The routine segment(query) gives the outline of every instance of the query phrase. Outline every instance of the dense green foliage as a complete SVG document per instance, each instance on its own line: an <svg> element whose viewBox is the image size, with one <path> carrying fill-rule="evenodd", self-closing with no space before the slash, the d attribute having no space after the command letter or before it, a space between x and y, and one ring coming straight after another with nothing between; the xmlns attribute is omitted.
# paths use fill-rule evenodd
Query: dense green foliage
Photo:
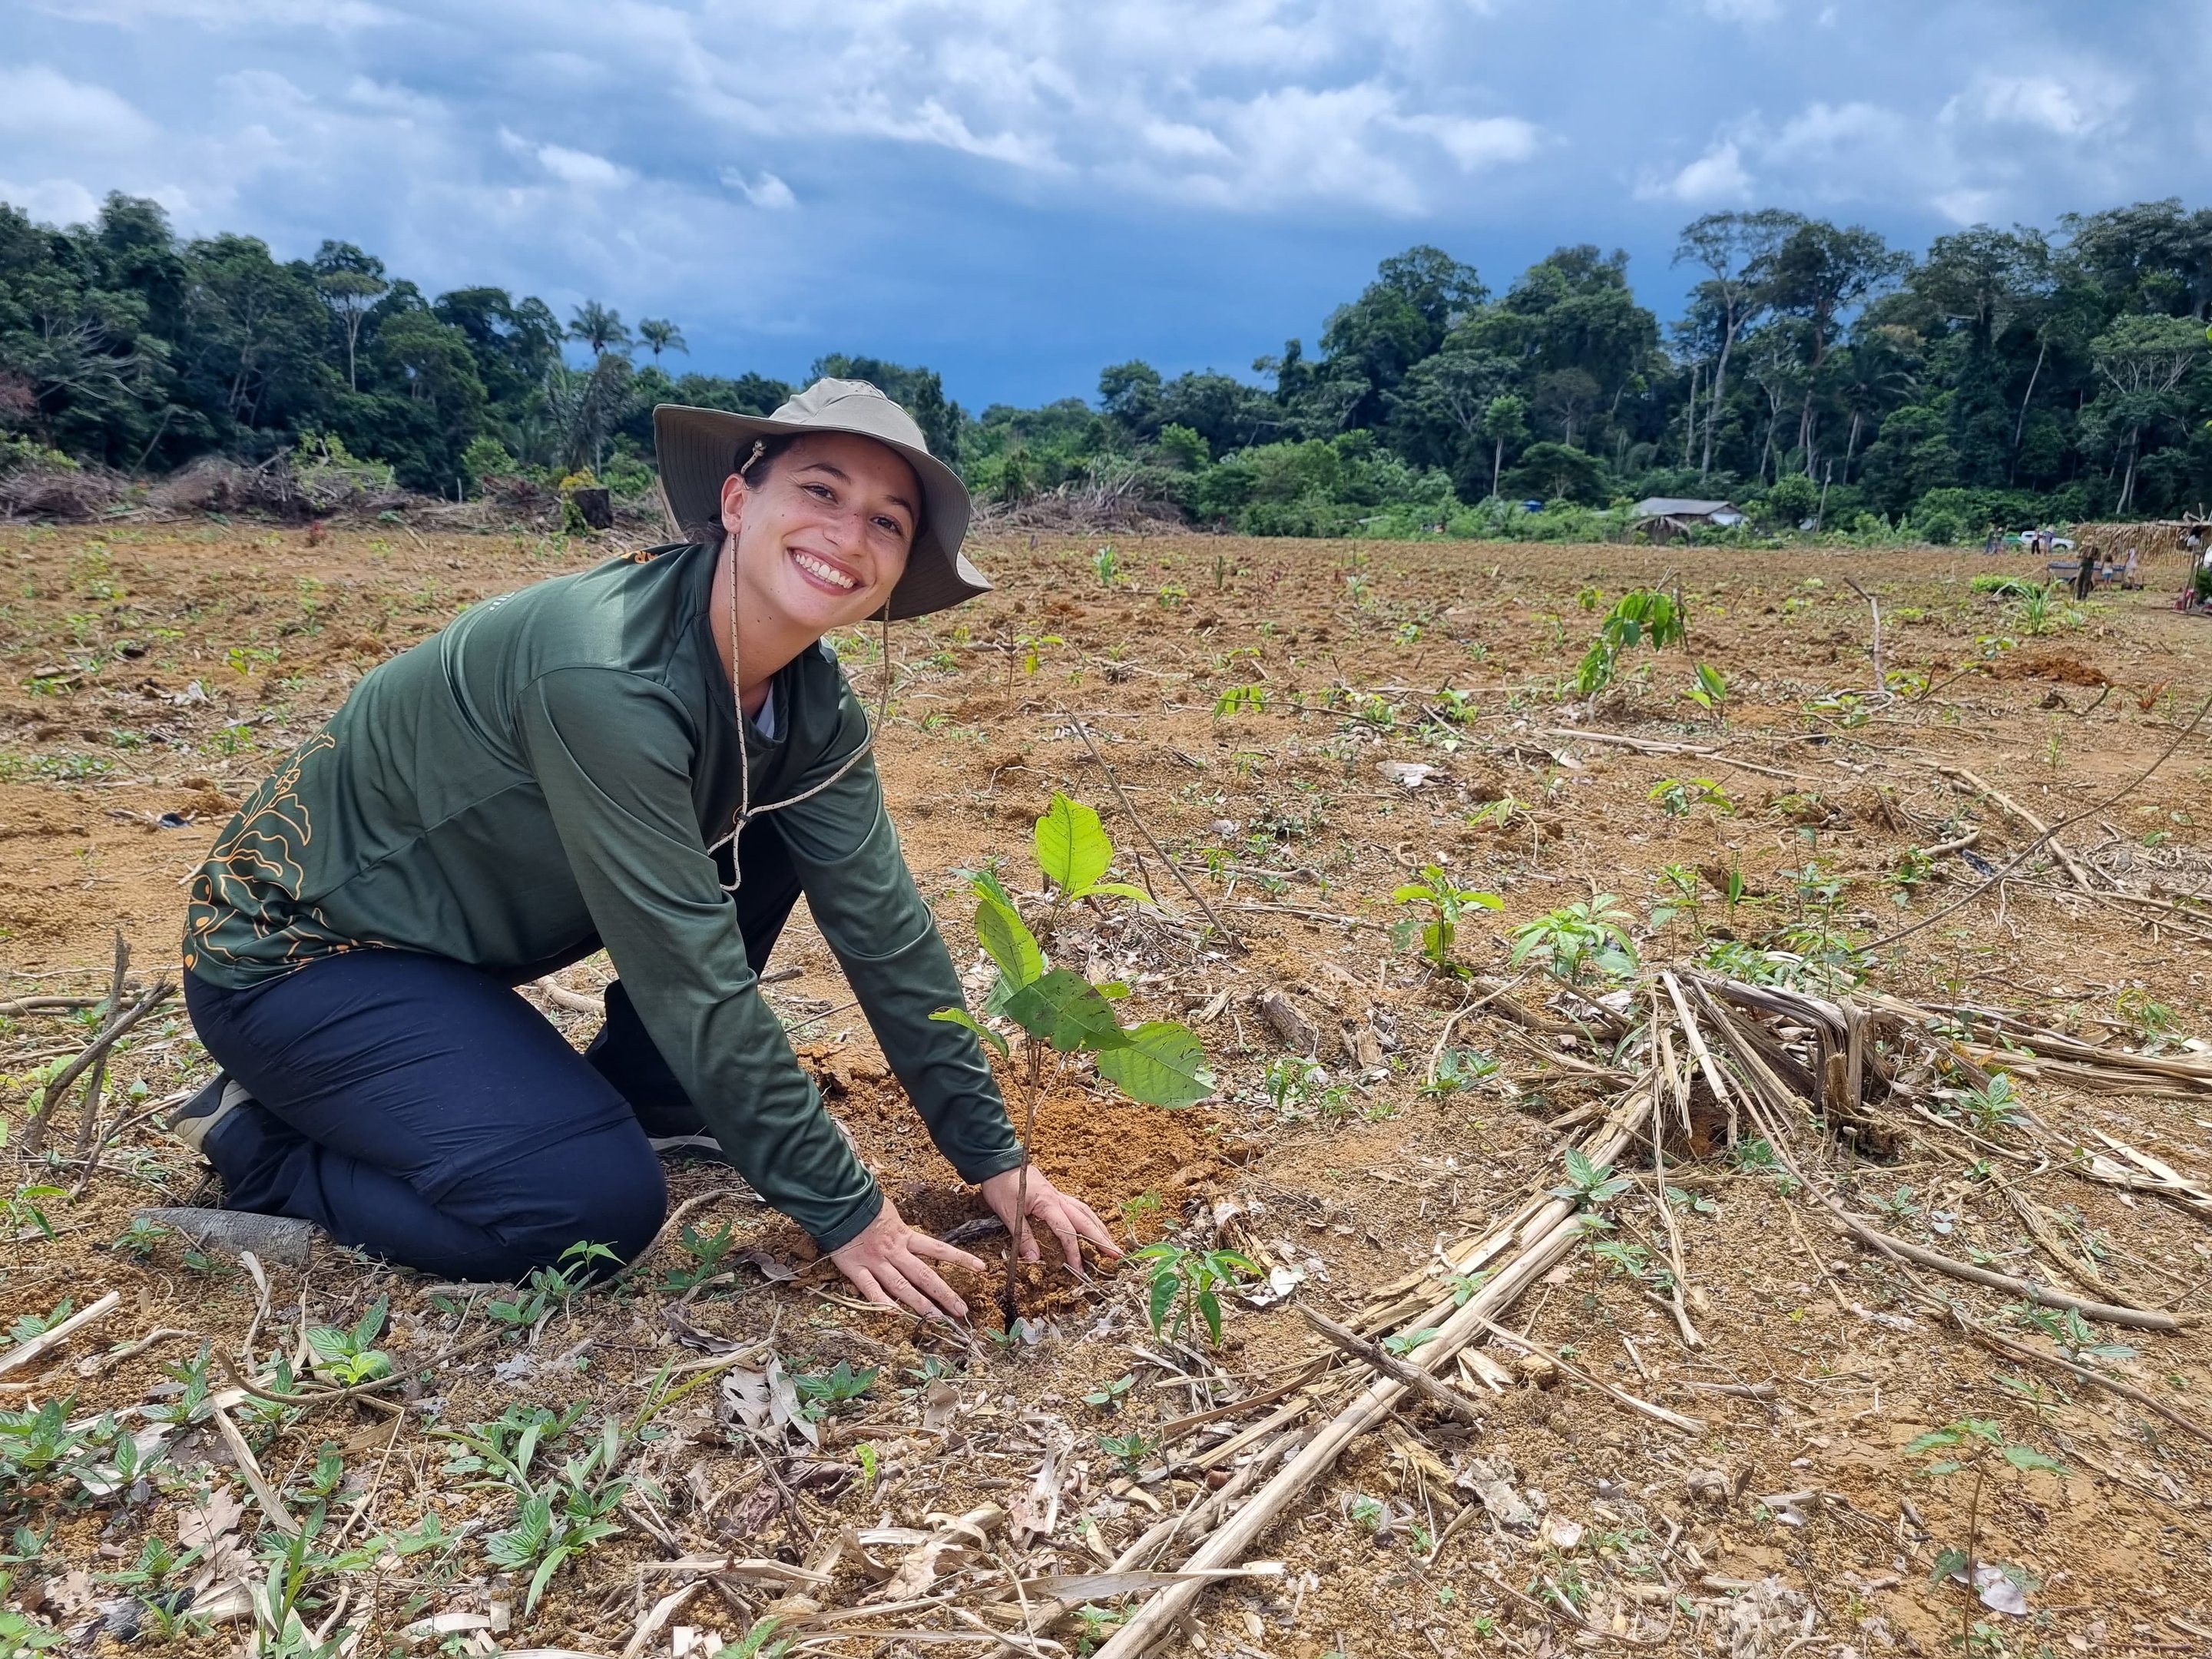
<svg viewBox="0 0 2212 1659"><path fill-rule="evenodd" d="M985 498L1016 504L1053 490L1170 503L1194 520L1261 533L1583 536L1620 527L1627 502L1652 495L1735 499L1765 526L1901 530L1950 541L1995 525L2168 514L2212 500L2212 212L2162 201L2063 219L2056 234L1978 227L1941 238L1917 258L1867 230L1775 210L1710 215L1685 228L1676 261L1698 275L1684 318L1665 326L1633 296L1624 254L1563 247L1494 295L1473 269L1429 246L1388 258L1364 292L1328 318L1312 354L1299 339L1253 365L1256 380L1207 371L1168 378L1140 361L1104 369L1096 398L967 414L930 370L837 354L812 370L872 379L909 408ZM671 375L663 356L688 349L676 324L586 303L563 325L544 302L484 287L428 297L351 244L326 242L312 259L281 263L252 237L176 238L155 204L112 195L93 225L55 230L0 205L0 464L47 452L135 471L167 470L211 452L257 460L319 433L391 465L403 483L450 495L500 472L592 468L621 489L650 482L650 407L668 399L764 413L790 390L768 376Z"/></svg>

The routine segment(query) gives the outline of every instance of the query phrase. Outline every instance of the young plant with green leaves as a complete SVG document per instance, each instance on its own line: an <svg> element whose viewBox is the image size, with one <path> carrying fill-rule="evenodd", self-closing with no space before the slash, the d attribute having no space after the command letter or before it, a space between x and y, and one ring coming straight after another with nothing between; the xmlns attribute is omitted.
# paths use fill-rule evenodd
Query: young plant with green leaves
<svg viewBox="0 0 2212 1659"><path fill-rule="evenodd" d="M1550 1189L1550 1194L1594 1210L1628 1189L1633 1183L1632 1177L1614 1176L1612 1164L1595 1162L1579 1148L1569 1147L1565 1151L1564 1160L1567 1174L1566 1182Z"/></svg>
<svg viewBox="0 0 2212 1659"><path fill-rule="evenodd" d="M620 1257L605 1243L581 1240L563 1251L557 1264L537 1268L511 1299L493 1299L486 1304L484 1311L496 1322L515 1330L526 1329L568 1303L587 1285L592 1276L594 1261L620 1266Z"/></svg>
<svg viewBox="0 0 2212 1659"><path fill-rule="evenodd" d="M1575 691L1593 702L1615 682L1621 655L1647 640L1653 651L1686 642L1686 618L1673 596L1662 590L1638 588L1623 594L1601 621L1598 633L1577 667L1574 683Z"/></svg>
<svg viewBox="0 0 2212 1659"><path fill-rule="evenodd" d="M820 1373L789 1373L792 1386L805 1404L801 1410L810 1419L817 1420L866 1395L879 1374L880 1367L868 1367L855 1370L848 1360L840 1359L830 1370Z"/></svg>
<svg viewBox="0 0 2212 1659"><path fill-rule="evenodd" d="M1987 1084L1949 1091L1948 1106L1969 1122L1975 1130L1984 1135L1994 1134L2006 1128L2021 1127L2027 1123L2026 1106L2008 1072L1990 1072Z"/></svg>
<svg viewBox="0 0 2212 1659"><path fill-rule="evenodd" d="M1237 1283L1241 1276L1261 1276L1260 1266L1238 1253L1224 1249L1199 1250L1161 1241L1136 1251L1136 1259L1151 1266L1146 1314L1155 1333L1179 1337L1194 1315L1204 1322L1213 1344L1218 1346L1222 1332L1219 1288Z"/></svg>
<svg viewBox="0 0 2212 1659"><path fill-rule="evenodd" d="M1101 1076L1139 1103L1164 1107L1189 1106L1213 1093L1216 1081L1195 1034L1178 1021L1154 1020L1124 1028L1111 1003L1128 991L1121 983L1095 985L1073 969L1053 966L1044 946L1073 905L1111 897L1150 903L1150 895L1126 883L1108 879L1115 852L1096 811L1055 791L1048 810L1036 822L1033 841L1037 864L1051 890L1048 911L1033 930L994 870L978 872L971 878L978 940L998 969L998 977L982 1012L1011 1021L1024 1035L1021 1071L1024 1111L1022 1144L1030 1149L1049 1064L1056 1069L1065 1054L1086 1054ZM966 1026L1006 1060L1013 1058L1008 1039L964 1008L947 1006L931 1017ZM1019 1224L1009 1231L1002 1311L1009 1331L1017 1317ZM1025 1216L1028 1164L1017 1185L1016 1214Z"/></svg>
<svg viewBox="0 0 2212 1659"><path fill-rule="evenodd" d="M315 1356L315 1371L342 1387L353 1387L389 1375L392 1368L389 1356L374 1346L384 1329L388 1307L388 1299L380 1297L349 1329L319 1325L307 1330L307 1343Z"/></svg>
<svg viewBox="0 0 2212 1659"><path fill-rule="evenodd" d="M1648 798L1658 803L1664 811L1673 817L1687 817L1697 805L1710 805L1718 816L1732 816L1735 810L1734 802L1721 785L1709 777L1664 779L1650 791Z"/></svg>
<svg viewBox="0 0 2212 1659"><path fill-rule="evenodd" d="M1422 956L1439 975L1451 972L1458 926L1468 908L1501 909L1503 900L1496 894L1463 887L1439 864L1424 865L1417 879L1394 889L1393 901L1401 904L1420 908L1393 926L1393 939L1401 948L1419 934Z"/></svg>
<svg viewBox="0 0 2212 1659"><path fill-rule="evenodd" d="M1962 1586L1960 1651L1976 1652L1974 1614L1977 1606L2005 1584L2021 1593L2041 1589L2041 1582L2024 1567L2004 1562L1983 1562L1978 1557L1980 1504L1992 1457L2019 1474L2039 1470L2063 1475L2066 1467L2036 1448L2008 1440L1998 1421L1964 1418L1917 1437L1905 1449L1910 1456L1943 1454L1925 1466L1924 1474L1935 1478L1971 1473L1973 1480L1963 1546L1938 1548L1929 1579L1937 1585L1950 1581Z"/></svg>
<svg viewBox="0 0 2212 1659"><path fill-rule="evenodd" d="M1725 726L1725 707L1728 692L1727 682L1720 672L1705 662L1694 663L1692 684L1681 695L1713 716L1717 723Z"/></svg>
<svg viewBox="0 0 2212 1659"><path fill-rule="evenodd" d="M1639 955L1624 925L1633 919L1612 894L1597 894L1589 900L1562 906L1514 930L1510 962L1516 967L1533 956L1541 957L1553 974L1570 984L1579 984L1589 969L1609 979L1626 978L1636 971Z"/></svg>

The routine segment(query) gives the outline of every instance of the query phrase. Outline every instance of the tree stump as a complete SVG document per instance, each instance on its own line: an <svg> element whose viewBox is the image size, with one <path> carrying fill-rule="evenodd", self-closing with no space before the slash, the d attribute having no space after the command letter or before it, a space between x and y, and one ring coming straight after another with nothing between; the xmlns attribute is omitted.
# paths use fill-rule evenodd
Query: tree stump
<svg viewBox="0 0 2212 1659"><path fill-rule="evenodd" d="M614 521L610 489L600 487L576 487L568 493L583 522L592 530L600 532L611 530Z"/></svg>

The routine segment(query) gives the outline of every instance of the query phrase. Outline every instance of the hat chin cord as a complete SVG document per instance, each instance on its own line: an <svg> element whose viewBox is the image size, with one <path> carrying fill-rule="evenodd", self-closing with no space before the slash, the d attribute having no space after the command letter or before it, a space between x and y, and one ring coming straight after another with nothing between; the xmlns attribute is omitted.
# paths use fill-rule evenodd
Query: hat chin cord
<svg viewBox="0 0 2212 1659"><path fill-rule="evenodd" d="M726 893L737 894L742 884L742 868L736 843L746 826L756 817L799 804L830 788L845 776L872 748L887 717L891 678L889 649L889 595L877 617L881 625L880 686L876 714L862 740L831 775L798 794L755 805L750 799L748 732L750 722L743 704L743 684L739 666L738 585L737 579L738 536L725 527L725 544L730 562L728 616L731 646L730 679L732 690L732 706L739 741L740 797L730 830L706 848L710 856L726 845L732 848L732 881L720 885ZM762 446L756 444L755 459Z"/></svg>

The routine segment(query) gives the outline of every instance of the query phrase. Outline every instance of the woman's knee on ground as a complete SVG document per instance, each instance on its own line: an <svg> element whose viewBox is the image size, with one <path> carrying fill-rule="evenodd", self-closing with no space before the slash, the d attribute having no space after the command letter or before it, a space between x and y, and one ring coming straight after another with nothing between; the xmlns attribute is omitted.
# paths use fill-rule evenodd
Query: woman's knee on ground
<svg viewBox="0 0 2212 1659"><path fill-rule="evenodd" d="M580 1244L602 1244L625 1264L642 1253L656 1235L666 1214L667 1192L658 1160L641 1135L633 1133L624 1139L636 1143L580 1160L567 1158L545 1160L551 1166L535 1172L538 1181L528 1213L495 1229L520 1264L514 1275L519 1278L540 1267L557 1265L565 1253ZM602 1259L591 1265L597 1273L610 1266Z"/></svg>

